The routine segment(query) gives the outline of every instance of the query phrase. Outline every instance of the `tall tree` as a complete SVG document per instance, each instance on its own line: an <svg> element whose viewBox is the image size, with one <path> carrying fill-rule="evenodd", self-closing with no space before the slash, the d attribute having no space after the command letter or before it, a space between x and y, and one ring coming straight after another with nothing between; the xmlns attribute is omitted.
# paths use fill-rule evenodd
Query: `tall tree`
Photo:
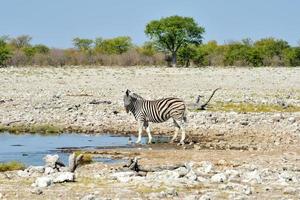
<svg viewBox="0 0 300 200"><path fill-rule="evenodd" d="M94 41L90 39L86 39L78 38L79 37L73 39L73 44L78 50L82 51L86 51L90 50Z"/></svg>
<svg viewBox="0 0 300 200"><path fill-rule="evenodd" d="M11 39L10 44L14 47L18 49L20 49L24 47L28 47L30 46L30 42L32 39L33 38L28 35L22 35L20 36L19 36L15 38Z"/></svg>
<svg viewBox="0 0 300 200"><path fill-rule="evenodd" d="M147 36L151 39L155 41L158 47L162 50L171 53L172 57L172 66L176 66L177 60L177 53L180 48L184 47L189 44L193 44L197 45L201 44L202 40L202 35L205 31L205 29L196 23L193 18L187 17L183 17L175 15L157 20L150 21L146 26L145 32Z"/></svg>

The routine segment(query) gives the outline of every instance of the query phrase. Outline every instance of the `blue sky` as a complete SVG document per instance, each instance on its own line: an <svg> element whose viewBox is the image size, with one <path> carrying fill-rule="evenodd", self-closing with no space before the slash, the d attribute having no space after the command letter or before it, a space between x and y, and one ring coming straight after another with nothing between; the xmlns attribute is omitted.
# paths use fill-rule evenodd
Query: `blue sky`
<svg viewBox="0 0 300 200"><path fill-rule="evenodd" d="M22 34L28 34L32 36L34 44L41 43L45 44L51 47L58 47L63 48L72 47L72 38L76 37L89 38L101 37L108 38L124 35L130 36L135 44L141 44L148 39L144 33L145 25L151 20L172 15L177 15L193 17L199 24L205 27L206 31L204 36L205 41L212 40L216 40L220 43L233 40L239 40L245 38L259 39L265 37L274 37L286 40L293 45L297 45L300 40L300 1L296 0L179 0L90 0L1 0L0 7L0 35L9 35L13 37Z"/></svg>

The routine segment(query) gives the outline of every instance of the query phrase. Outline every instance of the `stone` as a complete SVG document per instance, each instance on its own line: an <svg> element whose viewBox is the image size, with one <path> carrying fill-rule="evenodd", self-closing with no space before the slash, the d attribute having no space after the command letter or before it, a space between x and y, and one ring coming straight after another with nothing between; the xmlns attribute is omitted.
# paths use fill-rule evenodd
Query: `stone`
<svg viewBox="0 0 300 200"><path fill-rule="evenodd" d="M0 199L4 198L3 197L3 194L1 192L0 194Z"/></svg>
<svg viewBox="0 0 300 200"><path fill-rule="evenodd" d="M120 182L126 183L130 181L131 179L132 181L132 177L136 175L136 173L131 171L127 172L116 172L111 175L111 177L119 181Z"/></svg>
<svg viewBox="0 0 300 200"><path fill-rule="evenodd" d="M57 167L56 166L57 161L58 163L59 157L56 153L56 155L46 155L43 159L45 162L45 167L49 167L53 168Z"/></svg>
<svg viewBox="0 0 300 200"><path fill-rule="evenodd" d="M21 170L18 170L17 173L18 176L25 178L30 176L30 173L28 171L24 170L25 171Z"/></svg>
<svg viewBox="0 0 300 200"><path fill-rule="evenodd" d="M35 173L44 173L45 167L43 166L30 166L26 169L30 174Z"/></svg>
<svg viewBox="0 0 300 200"><path fill-rule="evenodd" d="M225 173L227 175L228 179L228 181L232 181L238 179L240 177L240 173L236 170L230 169L228 170L226 170Z"/></svg>
<svg viewBox="0 0 300 200"><path fill-rule="evenodd" d="M216 174L211 177L211 181L214 182L222 183L226 181L227 180L227 176L223 173L220 173Z"/></svg>
<svg viewBox="0 0 300 200"><path fill-rule="evenodd" d="M95 200L96 198L94 194L89 194L81 198L81 200Z"/></svg>
<svg viewBox="0 0 300 200"><path fill-rule="evenodd" d="M247 172L243 174L243 177L242 182L248 182L252 184L257 183L262 183L262 180L260 175L258 171L256 170L248 172Z"/></svg>
<svg viewBox="0 0 300 200"><path fill-rule="evenodd" d="M292 187L285 187L283 190L283 192L284 194L293 195L297 194L297 189Z"/></svg>
<svg viewBox="0 0 300 200"><path fill-rule="evenodd" d="M291 182L297 182L297 179L295 174L291 172L287 171L285 171L280 174L279 175L279 180L283 182L288 182L286 183Z"/></svg>
<svg viewBox="0 0 300 200"><path fill-rule="evenodd" d="M30 192L33 194L41 195L43 192L40 188L34 187L36 188L33 188Z"/></svg>
<svg viewBox="0 0 300 200"><path fill-rule="evenodd" d="M214 195L213 194L209 192L210 193L206 193L199 198L199 200L213 200L214 199Z"/></svg>
<svg viewBox="0 0 300 200"><path fill-rule="evenodd" d="M49 177L38 177L33 185L33 186L43 188L43 187L47 187L51 185L53 183L51 178Z"/></svg>
<svg viewBox="0 0 300 200"><path fill-rule="evenodd" d="M55 183L70 182L74 182L75 178L75 177L74 173L70 172L59 172L54 174L53 182Z"/></svg>
<svg viewBox="0 0 300 200"><path fill-rule="evenodd" d="M48 175L56 172L56 170L55 170L51 167L45 167L44 174Z"/></svg>
<svg viewBox="0 0 300 200"><path fill-rule="evenodd" d="M167 188L165 192L167 195L167 196L171 197L178 196L178 194L175 188Z"/></svg>
<svg viewBox="0 0 300 200"><path fill-rule="evenodd" d="M188 174L188 172L189 172L187 168L183 167L181 167L175 170L177 173L178 171L179 177L182 177Z"/></svg>
<svg viewBox="0 0 300 200"><path fill-rule="evenodd" d="M247 195L249 195L253 193L253 188L252 188L248 186L244 186L243 189L243 193Z"/></svg>
<svg viewBox="0 0 300 200"><path fill-rule="evenodd" d="M289 116L288 121L293 124L293 123L297 122L296 121L295 117L290 117Z"/></svg>
<svg viewBox="0 0 300 200"><path fill-rule="evenodd" d="M198 177L197 176L194 171L192 171L192 170L188 172L185 177L192 181L196 181Z"/></svg>
<svg viewBox="0 0 300 200"><path fill-rule="evenodd" d="M194 170L197 175L206 174L210 173L213 169L213 164L211 162L207 161L203 161L199 163L198 163L193 166Z"/></svg>
<svg viewBox="0 0 300 200"><path fill-rule="evenodd" d="M278 113L274 115L273 118L273 122L278 122L283 119L284 119L283 115L280 113Z"/></svg>

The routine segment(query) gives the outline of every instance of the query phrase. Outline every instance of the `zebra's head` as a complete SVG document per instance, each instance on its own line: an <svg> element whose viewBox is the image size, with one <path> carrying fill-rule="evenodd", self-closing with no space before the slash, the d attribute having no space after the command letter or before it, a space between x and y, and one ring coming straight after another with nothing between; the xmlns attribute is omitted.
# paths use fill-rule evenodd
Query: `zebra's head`
<svg viewBox="0 0 300 200"><path fill-rule="evenodd" d="M132 103L133 100L131 96L131 91L127 89L124 96L123 101L124 99L124 106L127 113L129 112L129 108Z"/></svg>
<svg viewBox="0 0 300 200"><path fill-rule="evenodd" d="M123 101L124 99L124 106L127 113L130 111L130 108L133 104L135 102L138 100L144 99L142 97L136 94L131 92L131 91L127 89L124 96Z"/></svg>

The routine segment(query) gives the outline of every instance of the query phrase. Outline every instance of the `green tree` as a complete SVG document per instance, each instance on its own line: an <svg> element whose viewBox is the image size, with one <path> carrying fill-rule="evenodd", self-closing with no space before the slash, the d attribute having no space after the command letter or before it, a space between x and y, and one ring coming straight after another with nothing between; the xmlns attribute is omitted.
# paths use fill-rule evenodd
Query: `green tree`
<svg viewBox="0 0 300 200"><path fill-rule="evenodd" d="M256 49L262 57L263 59L263 65L276 65L284 62L283 56L284 50L290 48L289 44L286 41L278 39L272 38L266 38L259 40L254 43L254 48L256 48Z"/></svg>
<svg viewBox="0 0 300 200"><path fill-rule="evenodd" d="M114 38L110 39L107 39L97 38L95 44L96 42L96 44L95 48L97 52L99 52L107 54L121 54L128 51L133 45L130 37L126 36L121 36L119 37Z"/></svg>
<svg viewBox="0 0 300 200"><path fill-rule="evenodd" d="M39 45L35 45L34 48L37 53L44 54L48 54L50 50L47 46L42 44L37 44Z"/></svg>
<svg viewBox="0 0 300 200"><path fill-rule="evenodd" d="M73 44L78 50L83 51L87 51L91 49L92 47L92 43L93 45L94 41L90 39L86 39L80 38L76 37L78 38L74 38L73 40Z"/></svg>
<svg viewBox="0 0 300 200"><path fill-rule="evenodd" d="M8 47L7 46L7 45L4 38L0 38L0 66L5 66L7 62L7 60L11 57L11 53Z"/></svg>
<svg viewBox="0 0 300 200"><path fill-rule="evenodd" d="M284 56L285 66L300 66L300 47L292 47L294 48L289 48L284 50Z"/></svg>
<svg viewBox="0 0 300 200"><path fill-rule="evenodd" d="M138 48L138 52L139 52L144 55L149 56L153 56L157 51L154 43L152 42L145 42L142 46Z"/></svg>
<svg viewBox="0 0 300 200"><path fill-rule="evenodd" d="M195 45L188 45L184 46L185 47L179 49L178 54L178 59L179 63L183 66L188 67L190 66L190 61L194 59L196 55L196 49Z"/></svg>
<svg viewBox="0 0 300 200"><path fill-rule="evenodd" d="M179 49L189 44L197 44L195 45L201 44L202 40L202 35L205 31L203 27L199 26L194 20L193 18L187 17L183 17L175 15L170 17L162 18L159 20L154 20L148 23L145 30L146 35L150 37L150 39L154 40L160 48L163 51L171 53L172 57L172 66L176 66L177 60L177 53Z"/></svg>
<svg viewBox="0 0 300 200"><path fill-rule="evenodd" d="M10 45L14 47L15 48L20 49L22 48L31 46L30 43L32 39L33 38L28 35L22 35L15 38L12 38L10 41Z"/></svg>

